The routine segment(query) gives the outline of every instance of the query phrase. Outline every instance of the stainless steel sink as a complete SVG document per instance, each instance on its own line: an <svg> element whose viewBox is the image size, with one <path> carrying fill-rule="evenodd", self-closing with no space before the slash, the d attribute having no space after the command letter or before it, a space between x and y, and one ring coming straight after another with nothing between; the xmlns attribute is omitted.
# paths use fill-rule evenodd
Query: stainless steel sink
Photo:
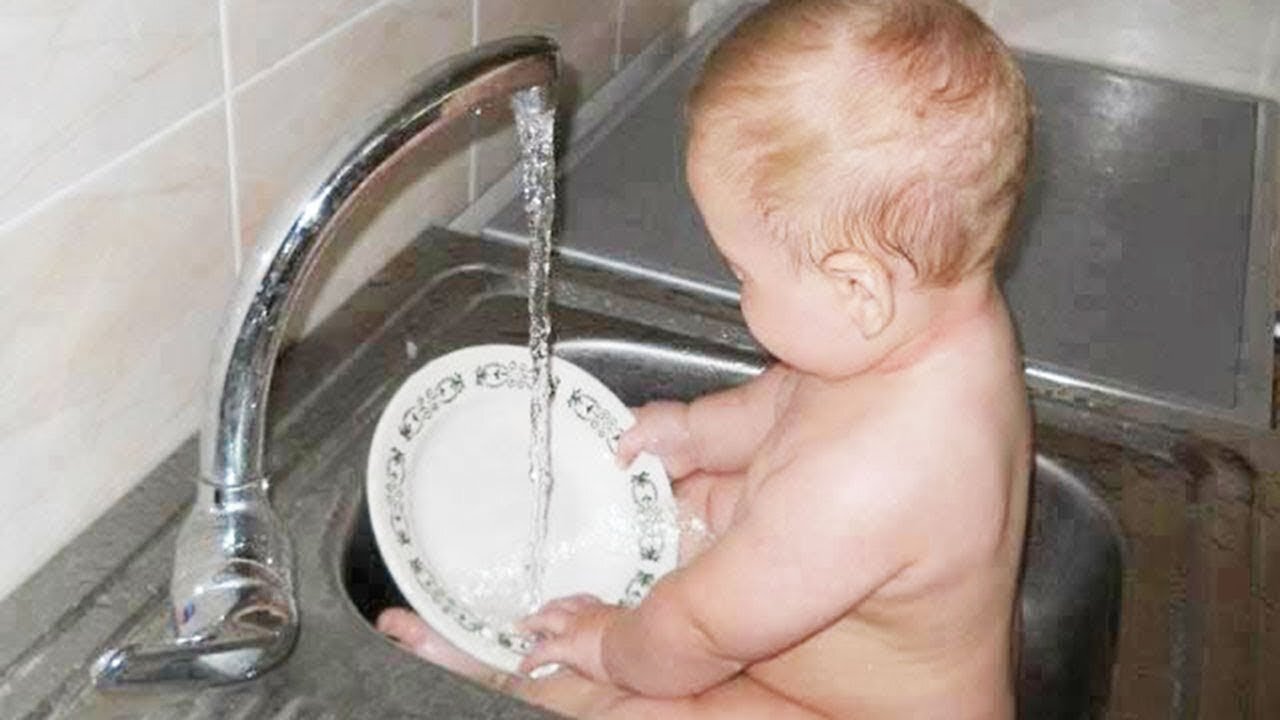
<svg viewBox="0 0 1280 720"><path fill-rule="evenodd" d="M270 464L276 504L294 542L301 631L291 658L259 679L231 686L104 693L88 687L86 667L101 647L165 637L162 609L174 527L185 506L172 501L145 541L85 582L94 589L50 616L55 629L0 651L0 717L543 717L538 710L412 658L378 635L367 622L381 608L399 600L371 541L364 506L364 465L374 425L384 405L403 380L430 358L466 345L525 340L522 249L433 229L425 234L310 338L285 352L275 379ZM1182 433L1138 424L1045 398L1036 398L1038 460L1022 600L1020 703L1023 718L1096 717L1107 699L1114 717L1193 717L1198 696L1217 687L1205 669L1214 656L1211 608L1217 580L1211 555L1222 547L1210 533L1218 496L1235 492L1247 503L1248 473ZM746 379L763 364L734 306L726 301L567 260L556 267L554 294L559 353L595 373L631 405L656 397L689 397ZM137 491L154 497L185 488L196 462L188 446ZM122 527L145 516L125 507L101 522ZM1149 507L1161 511L1159 525L1144 518ZM37 602L21 593L14 602Z"/></svg>
<svg viewBox="0 0 1280 720"><path fill-rule="evenodd" d="M1041 453L1037 458L1022 598L1021 715L1028 718L1085 717L1106 703L1120 608L1122 561L1120 528L1086 476ZM661 398L688 398L745 381L761 369L761 358L735 347L691 342L690 338L642 327L606 330L589 315L572 315L559 319L557 354L591 371L631 406ZM344 564L344 586L363 616L371 623L383 608L404 604L379 555L365 512L360 512L351 533ZM494 299L495 306L505 306L489 327L516 339L524 330L520 308L507 300Z"/></svg>

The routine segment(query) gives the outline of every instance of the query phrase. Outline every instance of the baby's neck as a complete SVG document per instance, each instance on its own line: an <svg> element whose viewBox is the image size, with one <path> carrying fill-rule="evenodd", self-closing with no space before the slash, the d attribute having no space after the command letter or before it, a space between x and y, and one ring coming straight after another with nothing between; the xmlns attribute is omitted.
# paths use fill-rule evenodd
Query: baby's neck
<svg viewBox="0 0 1280 720"><path fill-rule="evenodd" d="M960 339L982 326L984 320L991 320L1003 311L1003 301L992 276L982 275L966 279L953 287L916 290L899 305L900 334L889 342L889 348L881 358L867 370L867 374L880 375L899 374L928 364L930 360Z"/></svg>

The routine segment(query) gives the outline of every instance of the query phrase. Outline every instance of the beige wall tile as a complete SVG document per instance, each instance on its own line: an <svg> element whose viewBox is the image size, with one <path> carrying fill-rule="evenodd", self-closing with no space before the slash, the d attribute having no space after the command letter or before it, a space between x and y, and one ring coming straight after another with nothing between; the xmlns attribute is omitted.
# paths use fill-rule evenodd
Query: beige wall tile
<svg viewBox="0 0 1280 720"><path fill-rule="evenodd" d="M1266 64L1260 84L1260 93L1268 97L1280 101L1280 9L1277 9L1273 17L1268 41L1266 45L1267 53L1265 60Z"/></svg>
<svg viewBox="0 0 1280 720"><path fill-rule="evenodd" d="M340 25L362 11L376 4L380 0L222 0L226 6L229 59L234 84L239 84L326 32Z"/></svg>
<svg viewBox="0 0 1280 720"><path fill-rule="evenodd" d="M986 20L990 21L995 4L1000 0L962 0L981 16Z"/></svg>
<svg viewBox="0 0 1280 720"><path fill-rule="evenodd" d="M1257 93L1265 64L1266 45L1272 23L1280 8L1274 0L1135 0L995 0L993 23L1010 44L1026 49L1127 68L1201 84Z"/></svg>
<svg viewBox="0 0 1280 720"><path fill-rule="evenodd" d="M223 110L216 107L173 130L143 150L0 236L6 259L0 266L0 324L11 334L0 347L0 479L0 546L12 550L0 554L0 596L4 595L96 517L195 430L201 408L210 349L228 296L232 270Z"/></svg>
<svg viewBox="0 0 1280 720"><path fill-rule="evenodd" d="M476 0L478 6L479 38L481 42L518 34L542 34L550 36L559 43L572 80L577 84L577 95L587 98L612 75L615 48L619 0Z"/></svg>
<svg viewBox="0 0 1280 720"><path fill-rule="evenodd" d="M472 38L470 0L423 2L405 0L384 5L347 29L239 89L232 98L233 106L242 235L246 254L252 252L265 221L284 210L290 198L309 191L316 172L337 145L351 145L359 139L352 133L382 107L400 94L408 80L444 57L467 49ZM420 178L402 178L399 200L375 218L365 215L358 249L342 257L342 263L328 271L330 284L320 291L318 318L380 267L379 261L405 245L431 218L451 218L467 201L468 155L466 137L455 137L438 167Z"/></svg>
<svg viewBox="0 0 1280 720"><path fill-rule="evenodd" d="M101 166L219 95L222 86L217 3L206 0L18 0L0 4L0 94L6 100L0 104L0 224L85 174Z"/></svg>
<svg viewBox="0 0 1280 720"><path fill-rule="evenodd" d="M560 43L565 70L565 83L561 97L572 104L587 98L612 75L617 38L619 0L476 0L478 6L479 38L481 42L518 34L544 34ZM496 129L492 126L487 128L487 138L478 143L476 170L478 190L482 191L511 168L516 159L513 136L507 123L499 123Z"/></svg>
<svg viewBox="0 0 1280 720"><path fill-rule="evenodd" d="M684 0L683 4L689 11L694 32L710 18L739 5L754 4L762 4L768 0ZM998 2L1005 2L1009 0L960 0L975 10L985 19L989 19L993 8ZM670 0L623 0L628 4L647 4L651 2L656 5L662 5Z"/></svg>
<svg viewBox="0 0 1280 720"><path fill-rule="evenodd" d="M668 29L683 18L692 4L690 0L622 0L622 5L618 67L622 66L641 52L662 32Z"/></svg>

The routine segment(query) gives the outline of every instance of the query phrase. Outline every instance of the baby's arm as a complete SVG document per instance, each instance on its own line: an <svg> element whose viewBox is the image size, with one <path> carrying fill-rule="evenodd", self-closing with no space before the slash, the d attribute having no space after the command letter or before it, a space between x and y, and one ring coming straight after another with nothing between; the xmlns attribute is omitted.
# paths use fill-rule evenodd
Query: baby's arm
<svg viewBox="0 0 1280 720"><path fill-rule="evenodd" d="M905 484L876 482L888 464L852 462L847 457L797 460L766 481L726 534L694 562L662 579L636 610L626 611L576 600L528 619L528 628L549 635L526 661L526 669L556 661L568 663L588 675L649 696L689 696L713 687L753 664L789 648L836 621L908 564L914 548L902 537L910 504Z"/></svg>
<svg viewBox="0 0 1280 720"><path fill-rule="evenodd" d="M775 364L760 375L739 386L700 397L689 404L671 401L652 402L636 410L636 424L621 436L617 453L620 464L628 465L640 451L652 452L661 458L669 474L677 479L699 470L715 473L729 473L744 469L776 421L779 395L789 373L783 364Z"/></svg>

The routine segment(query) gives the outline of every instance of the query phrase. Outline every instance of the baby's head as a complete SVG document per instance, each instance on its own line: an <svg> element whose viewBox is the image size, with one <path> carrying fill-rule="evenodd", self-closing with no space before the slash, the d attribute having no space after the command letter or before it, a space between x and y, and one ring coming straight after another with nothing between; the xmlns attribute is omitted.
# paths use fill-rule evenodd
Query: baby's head
<svg viewBox="0 0 1280 720"><path fill-rule="evenodd" d="M1029 153L1030 111L1024 80L1006 47L978 17L957 0L774 0L743 21L709 58L689 101L689 180L715 241L743 282L743 310L758 339L779 358L816 373L839 374L864 368L922 331L951 296L981 288L994 292L993 273L1023 187Z"/></svg>

